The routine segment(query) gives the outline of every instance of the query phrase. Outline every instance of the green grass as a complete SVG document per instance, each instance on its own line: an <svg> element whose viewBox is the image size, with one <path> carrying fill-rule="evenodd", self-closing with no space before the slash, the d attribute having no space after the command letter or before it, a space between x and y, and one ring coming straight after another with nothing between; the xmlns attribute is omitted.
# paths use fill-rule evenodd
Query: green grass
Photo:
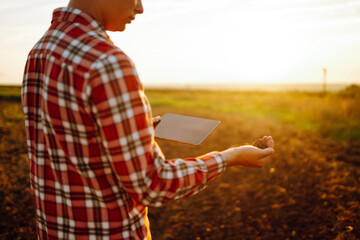
<svg viewBox="0 0 360 240"><path fill-rule="evenodd" d="M0 86L0 100L15 101L19 101L21 96L21 91L20 86Z"/></svg>
<svg viewBox="0 0 360 240"><path fill-rule="evenodd" d="M274 121L279 123L292 125L302 130L320 134L325 137L329 137L339 139L360 141L360 90L352 91L350 95L348 89L340 92L330 93L286 92L254 92L208 91L201 91L155 90L147 91L147 94L153 107L165 106L168 107L194 109L201 109L211 111L236 114L240 114L244 117L252 119L263 119L267 121Z"/></svg>
<svg viewBox="0 0 360 240"><path fill-rule="evenodd" d="M190 111L194 109L216 112L220 114L225 113L240 115L249 119L262 119L265 121L273 121L280 124L287 124L303 130L318 134L322 136L337 139L355 141L360 141L360 86L353 85L340 92L323 93L319 92L312 93L308 92L272 92L250 91L215 91L185 90L147 90L146 93L153 107L167 107L187 109ZM0 100L5 101L20 101L20 87L0 86ZM10 110L3 115L12 114Z"/></svg>

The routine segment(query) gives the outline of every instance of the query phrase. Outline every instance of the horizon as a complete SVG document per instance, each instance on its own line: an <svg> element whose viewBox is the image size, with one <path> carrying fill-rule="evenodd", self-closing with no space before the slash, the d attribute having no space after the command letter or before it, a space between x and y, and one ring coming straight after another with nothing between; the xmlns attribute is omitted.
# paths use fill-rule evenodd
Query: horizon
<svg viewBox="0 0 360 240"><path fill-rule="evenodd" d="M229 84L213 83L211 84L201 83L185 84L187 83L165 84L153 84L145 84L145 89L152 90L197 90L212 91L216 90L221 91L265 91L272 92L281 91L279 92L286 91L322 92L324 92L324 85L320 83L237 83ZM343 90L350 86L355 85L360 87L360 83L330 83L326 85L326 92L335 92ZM0 87L13 87L20 88L22 84L1 84L0 82Z"/></svg>

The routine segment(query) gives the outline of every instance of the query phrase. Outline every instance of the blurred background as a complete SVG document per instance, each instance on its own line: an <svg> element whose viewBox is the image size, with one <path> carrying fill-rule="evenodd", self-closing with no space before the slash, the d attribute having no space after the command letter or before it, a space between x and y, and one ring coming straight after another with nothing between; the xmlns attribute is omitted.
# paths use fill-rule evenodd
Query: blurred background
<svg viewBox="0 0 360 240"><path fill-rule="evenodd" d="M260 136L273 135L276 153L263 169L228 168L223 175L211 182L207 188L195 196L170 203L159 208L150 208L148 213L154 240L230 240L319 239L360 240L360 8L360 1L354 0L177 0L143 0L145 11L122 33L109 33L112 40L131 57L137 67L151 104L153 116L173 113L217 120L222 122L200 146L193 146L157 139L167 159L194 157L216 150L220 151L236 145L251 144ZM20 86L27 53L50 25L52 9L67 5L67 0L50 1L46 0L0 0L0 125L0 239L36 239L35 213L30 186L24 120L20 98Z"/></svg>

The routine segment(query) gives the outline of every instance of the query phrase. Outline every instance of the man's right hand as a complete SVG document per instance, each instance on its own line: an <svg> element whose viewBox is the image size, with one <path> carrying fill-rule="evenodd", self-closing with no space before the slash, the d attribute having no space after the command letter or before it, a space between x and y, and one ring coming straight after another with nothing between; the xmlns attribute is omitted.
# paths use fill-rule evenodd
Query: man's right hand
<svg viewBox="0 0 360 240"><path fill-rule="evenodd" d="M274 142L271 136L266 136L262 138L268 147L264 149L261 149L251 145L247 145L228 149L222 152L222 154L226 160L228 166L244 166L256 168L260 168L264 166L266 162L270 159L270 157L274 152Z"/></svg>
<svg viewBox="0 0 360 240"><path fill-rule="evenodd" d="M157 116L152 118L154 128L159 124L161 120L161 116Z"/></svg>

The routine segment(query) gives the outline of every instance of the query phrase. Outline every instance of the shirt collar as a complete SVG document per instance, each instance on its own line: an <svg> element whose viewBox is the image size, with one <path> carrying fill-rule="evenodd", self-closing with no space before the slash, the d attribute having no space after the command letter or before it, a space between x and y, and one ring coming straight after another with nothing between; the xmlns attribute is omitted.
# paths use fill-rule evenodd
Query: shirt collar
<svg viewBox="0 0 360 240"><path fill-rule="evenodd" d="M97 20L93 17L86 13L78 9L67 7L61 7L63 8L58 8L53 11L53 14L51 23L55 22L56 21L63 21L81 24L98 33L108 40L111 41L103 25Z"/></svg>

